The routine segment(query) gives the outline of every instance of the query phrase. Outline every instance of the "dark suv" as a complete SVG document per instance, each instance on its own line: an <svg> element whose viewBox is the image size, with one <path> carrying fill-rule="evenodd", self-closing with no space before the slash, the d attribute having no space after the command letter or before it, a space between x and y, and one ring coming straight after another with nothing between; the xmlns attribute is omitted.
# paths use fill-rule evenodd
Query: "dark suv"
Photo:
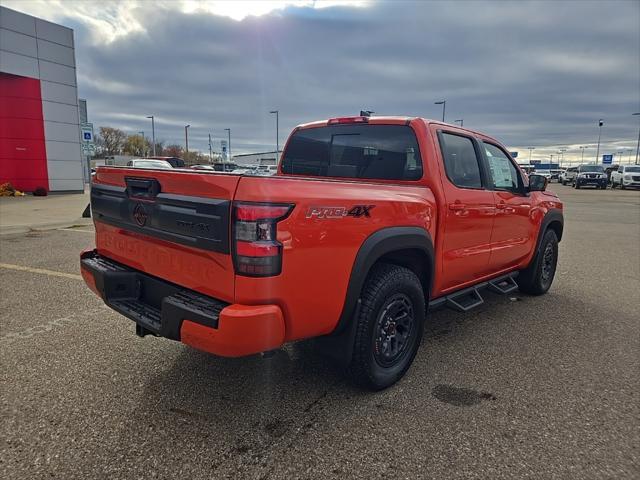
<svg viewBox="0 0 640 480"><path fill-rule="evenodd" d="M601 189L607 189L608 177L603 167L604 166L592 164L593 165L580 165L576 174L573 180L573 187L577 189L581 188L583 186L591 185Z"/></svg>

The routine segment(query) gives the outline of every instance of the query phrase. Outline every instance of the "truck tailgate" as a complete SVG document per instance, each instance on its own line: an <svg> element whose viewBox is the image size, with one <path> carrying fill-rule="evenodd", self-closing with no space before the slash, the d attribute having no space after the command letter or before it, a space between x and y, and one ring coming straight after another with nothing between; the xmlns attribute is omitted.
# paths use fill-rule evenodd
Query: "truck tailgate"
<svg viewBox="0 0 640 480"><path fill-rule="evenodd" d="M235 175L209 172L168 171L101 167L97 172L92 183L91 196L92 211L96 229L96 245L98 253L125 265L170 282L231 303L234 296L234 272L230 249L230 222L231 202L240 177Z"/></svg>

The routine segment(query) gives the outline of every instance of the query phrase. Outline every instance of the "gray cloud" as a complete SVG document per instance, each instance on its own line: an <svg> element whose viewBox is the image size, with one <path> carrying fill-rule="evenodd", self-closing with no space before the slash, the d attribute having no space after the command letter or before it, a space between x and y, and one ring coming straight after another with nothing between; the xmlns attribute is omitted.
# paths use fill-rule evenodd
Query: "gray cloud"
<svg viewBox="0 0 640 480"><path fill-rule="evenodd" d="M209 131L218 141L230 127L234 153L271 149L275 143L274 120L267 111L280 109L281 146L289 130L298 123L335 116L355 114L363 107L383 113L440 117L440 108L432 102L447 98L447 120L464 118L465 126L489 133L516 150L535 145L534 157L554 153L561 144L572 148L568 156L580 154L576 146L596 143L598 118L605 118L602 152L635 149L640 118L630 115L640 110L640 3L633 1L611 2L424 2L375 3L365 8L335 7L317 10L292 7L259 17L248 17L241 22L205 13L187 14L175 10L155 9L150 1L128 12L147 30L119 37L111 43L92 43L92 32L72 14L63 23L75 28L80 95L89 100L90 115L95 124L117 126L132 132L151 130L146 115L157 115L157 136L171 143L183 143L183 125L190 124L190 146L206 151Z"/></svg>

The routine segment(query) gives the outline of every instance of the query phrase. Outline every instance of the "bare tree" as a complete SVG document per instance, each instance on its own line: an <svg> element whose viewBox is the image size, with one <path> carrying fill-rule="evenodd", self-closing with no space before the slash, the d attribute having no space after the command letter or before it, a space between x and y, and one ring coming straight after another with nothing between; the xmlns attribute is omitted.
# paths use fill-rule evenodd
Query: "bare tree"
<svg viewBox="0 0 640 480"><path fill-rule="evenodd" d="M110 156L119 154L122 152L127 135L120 129L109 127L100 127L99 130L100 134L99 135L98 143L102 149L104 154Z"/></svg>

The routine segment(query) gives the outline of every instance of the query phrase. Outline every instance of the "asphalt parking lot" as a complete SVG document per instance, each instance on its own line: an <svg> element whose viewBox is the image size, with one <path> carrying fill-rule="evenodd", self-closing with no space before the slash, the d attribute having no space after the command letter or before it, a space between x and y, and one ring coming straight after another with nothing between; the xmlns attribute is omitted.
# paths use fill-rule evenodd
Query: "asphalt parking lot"
<svg viewBox="0 0 640 480"><path fill-rule="evenodd" d="M467 315L443 310L430 315L428 332L412 369L398 385L378 394L358 390L305 343L286 347L272 358L253 357L233 360L212 357L166 339L135 337L134 323L109 310L85 287L78 274L78 253L93 243L91 227L0 236L0 338L2 419L0 457L0 475L3 479L70 478L482 478L639 478L640 466L640 191L577 190L552 184L565 202L565 236L561 243L558 272L552 290L544 297L489 296L486 304Z"/></svg>

